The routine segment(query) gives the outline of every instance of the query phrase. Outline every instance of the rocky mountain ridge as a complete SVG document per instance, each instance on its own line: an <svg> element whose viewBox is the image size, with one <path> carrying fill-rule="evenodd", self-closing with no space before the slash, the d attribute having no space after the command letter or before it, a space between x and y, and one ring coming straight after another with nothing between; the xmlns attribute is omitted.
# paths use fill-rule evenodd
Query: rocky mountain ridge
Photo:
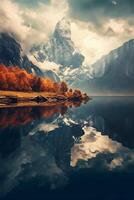
<svg viewBox="0 0 134 200"><path fill-rule="evenodd" d="M35 65L31 60L29 60L28 56L24 54L23 50L20 44L16 39L11 33L0 33L0 64L3 64L10 67L11 66L18 66L23 69L25 69L28 73L32 73L37 75L38 76L43 76L41 77L49 76L53 79L59 80L54 72L46 71L41 70L39 66Z"/></svg>
<svg viewBox="0 0 134 200"><path fill-rule="evenodd" d="M30 52L37 60L38 61L43 62L46 60L51 61L49 62L54 62L64 67L68 66L69 67L76 68L81 66L84 60L84 57L75 46L71 38L71 25L69 21L67 19L63 18L62 20L58 22L55 28L54 32L51 37L49 41L43 44L33 46Z"/></svg>

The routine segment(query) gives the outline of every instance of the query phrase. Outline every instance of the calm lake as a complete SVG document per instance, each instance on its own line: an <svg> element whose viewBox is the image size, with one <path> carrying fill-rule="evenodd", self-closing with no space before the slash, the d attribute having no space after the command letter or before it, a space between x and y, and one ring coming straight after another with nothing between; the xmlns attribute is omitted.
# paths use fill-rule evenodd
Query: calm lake
<svg viewBox="0 0 134 200"><path fill-rule="evenodd" d="M7 200L20 200L27 199L31 200L58 199L89 199L97 200L101 199L112 200L126 200L134 199L134 193L133 189L134 181L134 97L94 97L87 104L71 106L72 105L65 106L14 108L0 109L0 199Z"/></svg>

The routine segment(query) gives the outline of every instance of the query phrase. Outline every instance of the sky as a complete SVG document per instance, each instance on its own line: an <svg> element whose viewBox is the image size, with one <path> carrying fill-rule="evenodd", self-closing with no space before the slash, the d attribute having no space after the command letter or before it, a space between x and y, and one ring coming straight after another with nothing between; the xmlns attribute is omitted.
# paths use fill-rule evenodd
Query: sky
<svg viewBox="0 0 134 200"><path fill-rule="evenodd" d="M86 57L85 62L88 66L93 63L102 56L108 54L112 50L120 46L125 42L129 40L134 38L134 1L132 0L0 0L0 31L6 31L14 33L17 38L21 43L26 52L31 48L33 44L38 43L46 42L50 37L53 32L55 26L58 21L65 17L70 20L71 24L72 36L72 40L74 41L75 45Z"/></svg>

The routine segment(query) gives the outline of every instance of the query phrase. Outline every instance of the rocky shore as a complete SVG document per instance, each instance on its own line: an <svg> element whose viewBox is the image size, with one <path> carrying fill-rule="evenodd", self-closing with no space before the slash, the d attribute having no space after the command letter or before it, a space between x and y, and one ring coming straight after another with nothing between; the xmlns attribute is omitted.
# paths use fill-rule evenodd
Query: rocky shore
<svg viewBox="0 0 134 200"><path fill-rule="evenodd" d="M81 96L77 96L67 97L66 95L62 94L48 93L41 92L39 93L35 92L37 93L20 92L4 91L1 92L0 90L0 106L7 105L23 103L27 103L31 104L35 103L39 104L44 103L51 103L66 102L70 101L71 102L80 102L85 101L85 102L89 100L91 98L85 94L84 94Z"/></svg>

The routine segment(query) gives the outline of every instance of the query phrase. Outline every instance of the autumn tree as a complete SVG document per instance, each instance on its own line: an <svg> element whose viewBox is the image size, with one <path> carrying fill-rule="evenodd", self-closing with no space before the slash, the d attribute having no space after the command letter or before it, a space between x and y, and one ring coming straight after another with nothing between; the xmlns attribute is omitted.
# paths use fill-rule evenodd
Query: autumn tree
<svg viewBox="0 0 134 200"><path fill-rule="evenodd" d="M79 90L75 90L74 89L73 96L80 97L82 96L81 91Z"/></svg>
<svg viewBox="0 0 134 200"><path fill-rule="evenodd" d="M1 90L5 90L24 91L35 91L39 92L41 91L48 92L61 93L65 95L67 94L68 88L67 84L64 81L60 83L55 82L49 78L38 77L32 74L27 73L24 69L20 69L19 67L7 67L3 65L0 65L0 88ZM69 95L72 95L72 90L69 90Z"/></svg>
<svg viewBox="0 0 134 200"><path fill-rule="evenodd" d="M50 92L54 92L54 83L51 79L47 78L45 78L44 81L45 91Z"/></svg>
<svg viewBox="0 0 134 200"><path fill-rule="evenodd" d="M74 99L78 100L79 98L79 100L82 99L82 94L80 90L74 90L73 94L72 94L71 98Z"/></svg>
<svg viewBox="0 0 134 200"><path fill-rule="evenodd" d="M60 92L62 93L66 93L68 91L68 87L66 83L67 82L62 81L60 87Z"/></svg>
<svg viewBox="0 0 134 200"><path fill-rule="evenodd" d="M60 84L56 82L55 81L53 85L54 91L55 93L59 93L60 91Z"/></svg>
<svg viewBox="0 0 134 200"><path fill-rule="evenodd" d="M73 90L71 88L66 92L66 96L69 98L73 96Z"/></svg>
<svg viewBox="0 0 134 200"><path fill-rule="evenodd" d="M7 80L6 79L6 75L4 73L0 73L0 89L3 90L7 90L8 88Z"/></svg>
<svg viewBox="0 0 134 200"><path fill-rule="evenodd" d="M28 77L26 72L24 71L20 71L20 72L16 74L17 78L18 78L19 88L20 91L32 91L31 84L30 86L30 81Z"/></svg>
<svg viewBox="0 0 134 200"><path fill-rule="evenodd" d="M5 74L6 76L6 80L8 81L6 81L8 88L8 90L18 90L19 89L18 84L17 78L15 74L12 72L9 73L9 72Z"/></svg>

